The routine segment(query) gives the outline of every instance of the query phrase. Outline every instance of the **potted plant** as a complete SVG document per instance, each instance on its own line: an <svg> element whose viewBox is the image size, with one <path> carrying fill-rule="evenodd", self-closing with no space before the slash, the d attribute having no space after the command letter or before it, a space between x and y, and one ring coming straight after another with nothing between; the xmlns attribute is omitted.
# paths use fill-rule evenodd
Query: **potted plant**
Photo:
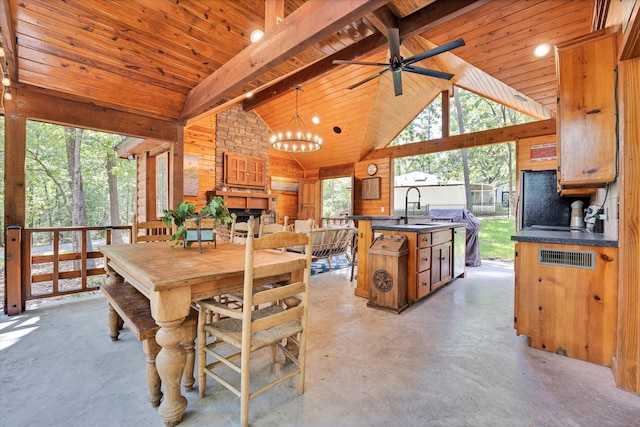
<svg viewBox="0 0 640 427"><path fill-rule="evenodd" d="M214 219L213 229L218 224L225 224L231 222L232 218L227 208L226 203L223 198L219 196L215 196L200 212L196 212L196 205L191 202L181 202L175 210L168 209L164 211L163 221L168 225L175 224L176 230L171 238L177 242L174 245L183 245L185 249L193 244L193 240L187 239L188 229L188 221L193 221L197 229L197 240L200 246L200 251L202 252L200 225L202 219ZM215 243L215 232L211 238Z"/></svg>

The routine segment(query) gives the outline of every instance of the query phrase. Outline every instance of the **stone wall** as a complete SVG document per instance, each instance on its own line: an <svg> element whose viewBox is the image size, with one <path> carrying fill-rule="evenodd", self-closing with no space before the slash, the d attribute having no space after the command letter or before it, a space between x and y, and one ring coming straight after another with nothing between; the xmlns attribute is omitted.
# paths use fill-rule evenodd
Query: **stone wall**
<svg viewBox="0 0 640 427"><path fill-rule="evenodd" d="M224 153L231 152L242 154L247 156L265 159L266 165L267 186L269 182L269 144L270 130L253 111L244 111L240 104L217 115L216 132L216 189L223 189L223 176ZM268 192L266 186L263 192ZM255 188L250 191L257 191Z"/></svg>

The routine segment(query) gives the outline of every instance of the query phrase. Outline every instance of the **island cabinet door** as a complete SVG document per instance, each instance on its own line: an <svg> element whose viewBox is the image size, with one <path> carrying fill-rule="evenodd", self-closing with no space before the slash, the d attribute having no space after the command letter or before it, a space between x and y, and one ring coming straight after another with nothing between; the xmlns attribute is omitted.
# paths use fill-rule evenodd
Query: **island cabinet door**
<svg viewBox="0 0 640 427"><path fill-rule="evenodd" d="M431 280L431 290L432 292L447 283L451 277L451 252L452 246L451 241L432 247L432 257Z"/></svg>

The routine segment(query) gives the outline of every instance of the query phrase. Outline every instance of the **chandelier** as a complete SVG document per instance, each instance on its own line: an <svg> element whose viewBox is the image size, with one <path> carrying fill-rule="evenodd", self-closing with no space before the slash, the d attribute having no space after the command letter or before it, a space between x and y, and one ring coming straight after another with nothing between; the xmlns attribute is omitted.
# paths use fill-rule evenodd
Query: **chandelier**
<svg viewBox="0 0 640 427"><path fill-rule="evenodd" d="M317 135L313 135L304 124L298 113L298 94L303 91L300 86L296 86L296 104L295 115L288 123L285 130L272 135L270 141L273 148L280 151L296 153L305 152L311 152L319 150L322 145L322 139Z"/></svg>

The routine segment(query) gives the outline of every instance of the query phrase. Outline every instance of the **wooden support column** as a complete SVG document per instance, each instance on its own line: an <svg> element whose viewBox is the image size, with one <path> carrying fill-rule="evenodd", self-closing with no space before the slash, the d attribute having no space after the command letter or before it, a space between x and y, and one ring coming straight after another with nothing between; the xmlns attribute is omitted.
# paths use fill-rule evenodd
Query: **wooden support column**
<svg viewBox="0 0 640 427"><path fill-rule="evenodd" d="M184 152L184 126L178 126L177 133L177 139L173 145L171 151L170 172L169 170L170 182L170 205L171 209L176 209L179 204L183 201L184 193L183 174Z"/></svg>
<svg viewBox="0 0 640 427"><path fill-rule="evenodd" d="M26 218L25 199L26 177L26 117L18 114L16 107L17 89L14 88L14 101L5 101L5 128L4 132L5 142L5 162L4 185L5 194L4 205L4 222L7 247L4 258L6 267L5 272L5 311L9 314L18 314L24 310L22 293L23 285L20 250L21 245L19 233L25 226ZM15 227L20 227L20 230L7 230L6 227Z"/></svg>
<svg viewBox="0 0 640 427"><path fill-rule="evenodd" d="M441 92L442 108L442 137L449 137L450 135L450 93L447 89Z"/></svg>
<svg viewBox="0 0 640 427"><path fill-rule="evenodd" d="M619 102L620 124L620 186L619 209L620 213L619 232L619 260L617 347L613 368L617 386L623 389L640 394L640 124L637 119L640 115L640 56L633 59L619 62Z"/></svg>

